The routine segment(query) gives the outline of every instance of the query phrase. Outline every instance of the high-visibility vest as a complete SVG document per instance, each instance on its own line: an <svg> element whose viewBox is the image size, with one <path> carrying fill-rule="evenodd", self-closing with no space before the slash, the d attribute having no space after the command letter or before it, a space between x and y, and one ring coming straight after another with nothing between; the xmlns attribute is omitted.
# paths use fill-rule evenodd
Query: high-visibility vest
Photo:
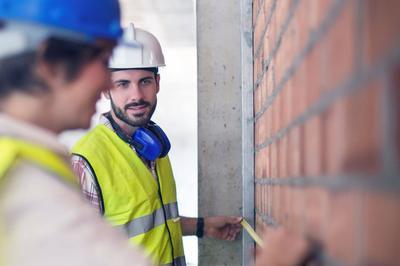
<svg viewBox="0 0 400 266"><path fill-rule="evenodd" d="M182 235L176 197L176 189L169 158L165 157L156 160L157 181L153 176L148 168L128 144L109 128L104 125L98 125L75 144L72 150L73 153L82 157L89 163L97 179L100 188L104 206L104 216L115 226L125 230L129 237L131 242L140 245L158 265L186 265L185 260L182 241Z"/></svg>
<svg viewBox="0 0 400 266"><path fill-rule="evenodd" d="M6 182L5 177L8 171L21 160L29 161L39 166L48 171L53 173L60 178L61 181L68 183L73 186L78 190L78 184L74 175L66 162L56 154L50 150L38 145L29 142L8 137L0 137L0 187ZM5 234L3 225L0 218L0 249L3 245L7 245L4 235ZM0 265L4 265L4 261L0 257Z"/></svg>
<svg viewBox="0 0 400 266"><path fill-rule="evenodd" d="M44 169L54 173L61 178L61 180L78 187L78 184L75 176L71 170L69 165L58 155L52 151L42 146L25 141L8 137L0 137L0 182L3 182L3 179L9 169L10 170L20 159L30 161L38 165Z"/></svg>

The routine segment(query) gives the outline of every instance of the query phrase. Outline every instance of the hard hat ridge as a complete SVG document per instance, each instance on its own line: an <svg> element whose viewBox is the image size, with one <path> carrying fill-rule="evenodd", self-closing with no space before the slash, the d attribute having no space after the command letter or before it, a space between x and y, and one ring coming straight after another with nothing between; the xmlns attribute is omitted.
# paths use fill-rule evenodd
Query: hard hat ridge
<svg viewBox="0 0 400 266"><path fill-rule="evenodd" d="M133 23L130 23L129 28L125 31L124 32L124 37L126 33L127 36L126 37L127 42L128 41L135 42L136 40L136 34L135 27Z"/></svg>

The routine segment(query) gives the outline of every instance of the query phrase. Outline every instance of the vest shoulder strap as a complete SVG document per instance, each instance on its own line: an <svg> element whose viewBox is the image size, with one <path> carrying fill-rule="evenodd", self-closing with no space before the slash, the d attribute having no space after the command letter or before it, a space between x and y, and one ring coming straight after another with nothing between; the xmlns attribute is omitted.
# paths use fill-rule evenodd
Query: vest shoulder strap
<svg viewBox="0 0 400 266"><path fill-rule="evenodd" d="M50 150L38 145L29 142L8 137L0 137L0 178L4 176L9 169L21 158L32 162L42 167L63 177L65 181L76 186L78 185L75 177L70 168L60 157Z"/></svg>

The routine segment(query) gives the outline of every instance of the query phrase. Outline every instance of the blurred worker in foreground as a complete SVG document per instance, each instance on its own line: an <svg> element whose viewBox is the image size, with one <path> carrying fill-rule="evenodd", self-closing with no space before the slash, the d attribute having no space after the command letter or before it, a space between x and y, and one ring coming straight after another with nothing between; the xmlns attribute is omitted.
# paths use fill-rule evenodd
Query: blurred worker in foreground
<svg viewBox="0 0 400 266"><path fill-rule="evenodd" d="M180 217L178 210L175 183L168 155L170 143L166 135L160 127L150 120L156 107L160 83L159 67L165 66L164 57L158 41L150 32L131 26L125 30L123 40L115 50L109 65L112 79L112 85L105 95L111 102L111 111L102 115L100 124L78 141L73 150L73 163L75 172L79 175L83 191L89 199L113 225L125 231L133 243L138 243L151 255L155 263L166 265L186 265L182 243L182 235L206 236L226 240L234 240L237 234L241 230L240 217L228 217L224 216L200 218Z"/></svg>
<svg viewBox="0 0 400 266"><path fill-rule="evenodd" d="M67 266L100 265L150 265L141 253L132 247L125 236L108 225L82 197L76 179L69 167L68 153L57 141L57 134L66 129L87 128L102 90L110 84L107 63L113 48L121 34L118 0L105 0L101 1L89 0L82 1L74 0L0 0L0 265L63 265Z"/></svg>
<svg viewBox="0 0 400 266"><path fill-rule="evenodd" d="M287 230L281 227L280 228L268 230L265 234L264 239L264 247L260 250L257 251L256 262L255 266L296 266L307 265L307 257L310 257L311 248L309 243L304 239L304 237L295 233L287 231Z"/></svg>

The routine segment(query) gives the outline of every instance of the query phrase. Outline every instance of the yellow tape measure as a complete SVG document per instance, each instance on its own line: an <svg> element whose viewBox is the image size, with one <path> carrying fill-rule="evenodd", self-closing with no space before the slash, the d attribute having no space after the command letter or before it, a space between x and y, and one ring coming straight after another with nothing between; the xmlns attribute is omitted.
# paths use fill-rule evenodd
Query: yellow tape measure
<svg viewBox="0 0 400 266"><path fill-rule="evenodd" d="M248 233L257 244L261 247L263 247L264 244L262 240L257 234L247 221L243 218L241 222L241 223L243 227Z"/></svg>

